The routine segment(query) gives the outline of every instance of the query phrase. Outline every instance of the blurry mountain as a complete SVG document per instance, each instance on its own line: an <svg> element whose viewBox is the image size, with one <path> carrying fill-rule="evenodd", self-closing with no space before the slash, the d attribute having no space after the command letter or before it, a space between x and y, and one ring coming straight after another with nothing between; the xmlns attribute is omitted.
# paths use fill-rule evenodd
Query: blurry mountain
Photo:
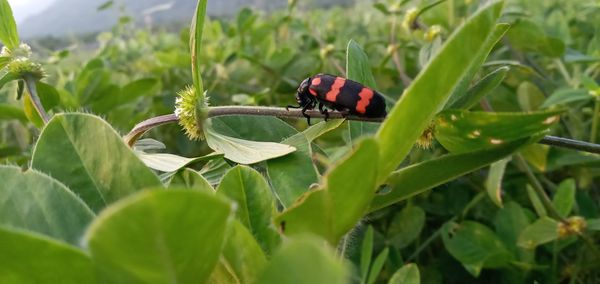
<svg viewBox="0 0 600 284"><path fill-rule="evenodd" d="M189 23L198 0L122 0L112 1L114 6L100 11L98 8L107 3L107 0L57 0L52 5L37 15L30 17L19 25L20 34L25 38L48 36L53 36L57 37L96 32L109 29L116 24L121 14L118 9L123 5L125 13L131 16L139 22L150 21L154 24ZM247 6L265 10L279 9L287 7L287 0L213 0L208 3L208 14L212 16L231 16L236 14L241 7ZM346 3L353 2L353 0L308 0L320 6L326 6L338 3ZM300 0L299 2L308 2Z"/></svg>

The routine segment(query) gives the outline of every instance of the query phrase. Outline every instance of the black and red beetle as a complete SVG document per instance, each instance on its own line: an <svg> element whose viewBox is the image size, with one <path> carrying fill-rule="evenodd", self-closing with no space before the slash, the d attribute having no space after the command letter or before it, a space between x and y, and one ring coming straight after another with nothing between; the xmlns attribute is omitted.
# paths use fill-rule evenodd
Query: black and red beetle
<svg viewBox="0 0 600 284"><path fill-rule="evenodd" d="M302 108L302 113L310 125L310 117L305 111L314 109L318 105L319 111L328 119L328 112L325 107L339 111L346 111L350 114L362 117L377 118L386 116L386 108L385 101L382 95L375 91L357 82L342 77L325 74L318 74L304 80L300 85L297 91L296 98L299 106L288 106L288 108Z"/></svg>

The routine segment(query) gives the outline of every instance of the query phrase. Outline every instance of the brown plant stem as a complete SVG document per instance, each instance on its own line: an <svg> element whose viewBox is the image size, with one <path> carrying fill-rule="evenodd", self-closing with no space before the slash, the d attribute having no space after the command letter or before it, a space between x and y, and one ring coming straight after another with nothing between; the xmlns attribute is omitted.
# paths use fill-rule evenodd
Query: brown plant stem
<svg viewBox="0 0 600 284"><path fill-rule="evenodd" d="M295 109L286 110L285 108L271 107L230 106L223 106L219 107L209 107L208 117L214 117L232 115L272 116L280 118L303 118L301 110ZM173 114L169 114L148 119L136 125L124 138L125 142L131 146L146 132L155 127L178 122L178 118ZM592 153L600 154L600 145L582 141L552 136L546 136L537 143ZM350 115L346 112L340 112L334 111L329 113L329 119L342 119L358 121L375 122L382 122L385 118L371 118L359 117ZM306 112L311 118L325 118L325 115L316 110L311 110Z"/></svg>

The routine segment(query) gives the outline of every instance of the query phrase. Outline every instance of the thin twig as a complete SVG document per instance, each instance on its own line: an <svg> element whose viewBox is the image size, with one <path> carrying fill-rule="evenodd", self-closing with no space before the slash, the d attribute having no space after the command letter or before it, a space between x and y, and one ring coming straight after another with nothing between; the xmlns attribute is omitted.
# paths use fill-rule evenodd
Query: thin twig
<svg viewBox="0 0 600 284"><path fill-rule="evenodd" d="M286 110L285 108L269 107L230 106L229 106L224 106L220 107L209 107L208 117L214 117L232 115L273 116L280 118L303 118L301 110ZM147 131L157 126L174 123L178 122L178 118L173 114L169 114L149 119L138 124L133 128L131 132L123 138L130 146ZM592 153L600 154L600 145L566 138L551 136L546 136L537 143ZM331 119L341 119L370 122L382 122L385 118L370 118L353 116L345 112L331 111L328 116ZM316 110L311 110L306 112L311 118L325 118L325 115Z"/></svg>
<svg viewBox="0 0 600 284"><path fill-rule="evenodd" d="M37 91L36 82L35 78L34 78L30 75L25 75L24 78L25 84L27 87L29 95L32 101L34 107L42 119L44 123L44 125L47 124L50 119L50 117L44 108L42 104Z"/></svg>

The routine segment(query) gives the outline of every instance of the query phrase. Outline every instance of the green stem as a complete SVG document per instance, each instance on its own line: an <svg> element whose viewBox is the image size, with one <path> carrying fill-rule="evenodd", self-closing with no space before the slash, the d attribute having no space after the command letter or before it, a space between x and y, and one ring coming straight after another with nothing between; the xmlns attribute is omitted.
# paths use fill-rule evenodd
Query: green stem
<svg viewBox="0 0 600 284"><path fill-rule="evenodd" d="M569 85L572 85L572 78L566 68L566 67L560 59L555 59L555 63L557 66L559 70L559 71L565 80Z"/></svg>
<svg viewBox="0 0 600 284"><path fill-rule="evenodd" d="M597 136L598 132L598 126L600 118L600 97L597 97L595 101L594 113L593 114L591 130L590 139L590 143L595 143L596 141Z"/></svg>

